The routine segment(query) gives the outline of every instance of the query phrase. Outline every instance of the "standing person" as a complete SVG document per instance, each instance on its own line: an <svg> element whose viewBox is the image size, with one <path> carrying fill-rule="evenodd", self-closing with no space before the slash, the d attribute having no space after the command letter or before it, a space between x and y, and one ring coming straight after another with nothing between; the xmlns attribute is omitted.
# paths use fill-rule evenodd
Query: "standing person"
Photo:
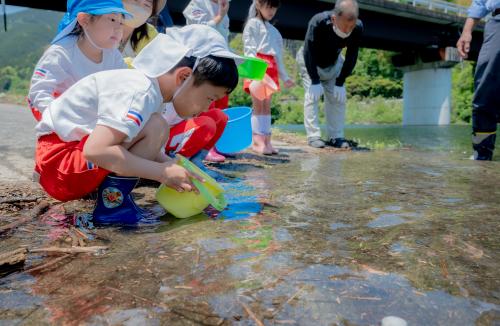
<svg viewBox="0 0 500 326"><path fill-rule="evenodd" d="M117 49L123 33L122 23L124 18L132 16L124 8L121 0L67 0L67 12L62 19L59 25L59 32L36 65L32 78L28 98L28 102L33 115L38 122L41 118L43 112L51 102L76 82L89 75L100 71L125 68L123 58Z"/></svg>
<svg viewBox="0 0 500 326"><path fill-rule="evenodd" d="M497 125L500 120L500 81L498 77L500 70L500 0L474 0L468 11L468 17L466 21L460 38L457 44L458 51L463 58L467 58L472 38L472 32L478 21L489 13L493 16L486 24L484 32L484 40L479 55L475 75L475 93L473 98L472 127L473 131L472 142L474 152L473 157L476 160L492 160L495 146Z"/></svg>
<svg viewBox="0 0 500 326"><path fill-rule="evenodd" d="M225 39L227 44L229 39L229 26L230 22L228 14L230 4L228 0L191 0L183 12L187 25L196 24L200 24L210 26L220 33ZM220 139L228 120L227 116L220 110L227 108L229 104L229 97L227 96L211 104L209 112L204 113L213 115L214 120L217 124L217 134ZM213 146L209 151L200 153L196 159L198 162L202 159L213 162L224 162L225 156L217 152Z"/></svg>
<svg viewBox="0 0 500 326"><path fill-rule="evenodd" d="M358 146L355 142L344 138L344 133L346 98L345 80L352 72L358 59L359 45L363 31L363 23L358 19L359 13L357 0L338 0L333 11L319 13L312 17L309 23L303 48L299 49L296 58L299 66L305 92L304 107L304 123L309 145L316 148L322 148L326 145L338 148L352 148ZM320 99L323 94L325 95L325 111L327 126L327 142L321 140L321 132L319 124L318 110ZM345 60L340 52L347 47Z"/></svg>
<svg viewBox="0 0 500 326"><path fill-rule="evenodd" d="M228 43L229 33L229 25L230 21L228 16L229 6L230 5L229 0L191 0L183 12L187 25L196 24L203 24L212 27L218 31L226 40Z"/></svg>
<svg viewBox="0 0 500 326"><path fill-rule="evenodd" d="M133 18L124 20L123 33L120 45L120 51L125 58L125 62L130 66L131 62L136 56L158 33L155 27L147 22L151 17L158 15L162 11L166 4L166 0L123 0L123 4L126 10L130 12L133 16Z"/></svg>
<svg viewBox="0 0 500 326"><path fill-rule="evenodd" d="M288 75L283 60L283 40L279 32L269 21L273 19L280 5L280 0L254 0L249 11L249 16L243 32L243 39L245 56L261 58L268 63L266 74L276 85L279 91L279 77L283 80L285 87L290 88L295 84ZM251 83L264 83L262 82L245 80L244 86L244 90L248 93L252 95L253 109L252 122L253 140L252 149L257 153L266 155L277 154L278 152L271 144L271 96L268 96L264 99L260 99L253 94L250 90Z"/></svg>

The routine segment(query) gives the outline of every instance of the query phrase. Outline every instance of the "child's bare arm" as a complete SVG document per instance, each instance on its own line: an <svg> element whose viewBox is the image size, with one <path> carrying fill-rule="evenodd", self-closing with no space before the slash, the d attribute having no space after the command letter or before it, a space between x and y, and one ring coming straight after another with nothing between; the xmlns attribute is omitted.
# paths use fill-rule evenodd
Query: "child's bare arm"
<svg viewBox="0 0 500 326"><path fill-rule="evenodd" d="M191 182L191 178L196 178L202 181L200 177L191 173L177 164L175 160L171 160L163 163L143 158L133 154L123 145L126 138L125 134L115 129L102 125L98 125L90 135L84 147L84 155L86 159L105 169L124 176L134 176L158 181L179 191L198 191Z"/></svg>

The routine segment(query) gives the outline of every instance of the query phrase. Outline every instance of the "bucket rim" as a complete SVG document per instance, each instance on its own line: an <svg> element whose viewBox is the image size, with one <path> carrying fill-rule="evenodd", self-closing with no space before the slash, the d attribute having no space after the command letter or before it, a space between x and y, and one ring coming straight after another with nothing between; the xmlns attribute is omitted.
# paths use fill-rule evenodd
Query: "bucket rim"
<svg viewBox="0 0 500 326"><path fill-rule="evenodd" d="M232 107L221 110L224 112L228 110L239 109L248 109L248 112L245 114L239 117L234 119L230 119L227 123L232 122L238 121L252 114L252 108L245 106L240 106L236 107Z"/></svg>

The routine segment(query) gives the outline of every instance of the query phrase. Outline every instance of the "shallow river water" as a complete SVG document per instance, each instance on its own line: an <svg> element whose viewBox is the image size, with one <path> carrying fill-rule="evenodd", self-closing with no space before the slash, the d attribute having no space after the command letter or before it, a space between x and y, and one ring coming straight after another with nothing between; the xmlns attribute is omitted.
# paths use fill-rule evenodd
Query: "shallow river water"
<svg viewBox="0 0 500 326"><path fill-rule="evenodd" d="M261 322L266 325L378 325L385 316L397 316L407 321L409 325L500 325L500 162L479 163L466 159L470 155L468 127L446 127L419 127L349 128L347 134L379 149L369 152L311 151L305 147L282 144L280 156L265 159L245 153L246 160L234 160L218 167L221 182L228 192L229 209L214 220L202 215L183 220L163 215L158 223L131 228L107 228L98 230L100 243L110 247L101 255L81 255L42 273L14 273L0 279L0 325L28 324L151 325L255 325ZM6 242L24 239L21 231ZM48 257L31 258L38 263ZM154 204L151 209L161 212Z"/></svg>

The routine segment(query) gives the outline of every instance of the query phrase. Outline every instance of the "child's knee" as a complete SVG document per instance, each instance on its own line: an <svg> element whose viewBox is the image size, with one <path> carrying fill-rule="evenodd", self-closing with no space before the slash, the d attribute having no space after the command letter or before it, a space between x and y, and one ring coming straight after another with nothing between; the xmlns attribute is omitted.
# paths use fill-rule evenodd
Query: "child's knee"
<svg viewBox="0 0 500 326"><path fill-rule="evenodd" d="M214 119L217 126L220 126L224 127L226 126L229 119L227 115L223 112L219 110L217 110Z"/></svg>
<svg viewBox="0 0 500 326"><path fill-rule="evenodd" d="M146 127L148 135L154 138L158 139L159 142L163 144L168 140L169 134L169 126L166 120L158 113L154 113L150 118Z"/></svg>
<svg viewBox="0 0 500 326"><path fill-rule="evenodd" d="M195 132L201 136L205 136L208 138L214 137L212 136L215 135L217 128L216 122L212 118L204 116L200 117L195 118L195 121L198 126L198 127Z"/></svg>

